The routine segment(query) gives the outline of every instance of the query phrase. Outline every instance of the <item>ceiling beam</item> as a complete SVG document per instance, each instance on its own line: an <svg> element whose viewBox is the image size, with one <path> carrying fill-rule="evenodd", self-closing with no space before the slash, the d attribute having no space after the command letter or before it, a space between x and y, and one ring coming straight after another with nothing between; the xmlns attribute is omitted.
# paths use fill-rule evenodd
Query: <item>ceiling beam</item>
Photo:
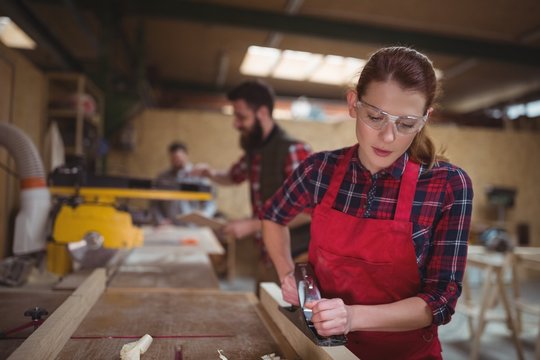
<svg viewBox="0 0 540 360"><path fill-rule="evenodd" d="M250 28L342 40L360 43L370 43L378 46L399 45L410 45L422 51L428 51L458 56L474 57L535 66L540 66L540 48L516 43L489 40L453 35L446 35L380 26L358 22L342 21L320 17L301 15L292 15L269 11L241 8L201 2L165 0L161 1L134 0L125 2L125 15L150 16Z"/></svg>
<svg viewBox="0 0 540 360"><path fill-rule="evenodd" d="M257 29L324 38L344 40L359 43L368 43L377 46L402 45L412 46L421 51L433 52L462 57L473 57L540 67L540 48L529 46L515 42L497 41L454 35L445 35L372 24L296 14L284 14L280 12L235 7L189 0L162 0L158 1L138 0L122 1L124 15L166 18ZM95 0L79 0L77 6L95 9ZM57 4L63 0L31 0L35 2Z"/></svg>
<svg viewBox="0 0 540 360"><path fill-rule="evenodd" d="M48 50L51 56L56 60L59 65L67 70L74 71L82 71L82 66L38 18L33 13L22 1L12 0L4 0L0 2L0 8L5 15L9 17L35 41L40 46Z"/></svg>
<svg viewBox="0 0 540 360"><path fill-rule="evenodd" d="M244 8L187 0L182 1L172 0L149 1L144 0L121 1L123 15L166 18L257 29L324 38L344 40L359 43L368 43L377 46L402 45L414 46L417 50L466 57L473 57L534 66L540 66L540 48L521 44L517 42L497 41L454 35L445 35L372 24L332 19L320 17ZM79 0L78 6L95 10L95 0ZM55 4L62 3L62 0L30 0L36 2Z"/></svg>

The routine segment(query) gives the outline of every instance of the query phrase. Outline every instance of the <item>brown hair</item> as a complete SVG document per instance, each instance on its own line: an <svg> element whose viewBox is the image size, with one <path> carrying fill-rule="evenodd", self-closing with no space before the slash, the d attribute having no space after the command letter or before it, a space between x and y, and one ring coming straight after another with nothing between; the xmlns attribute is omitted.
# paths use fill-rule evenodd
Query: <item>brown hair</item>
<svg viewBox="0 0 540 360"><path fill-rule="evenodd" d="M228 92L227 97L229 101L244 100L252 110L256 111L262 106L267 106L270 115L272 115L274 106L275 96L273 89L270 85L260 80L255 80L253 81L245 81Z"/></svg>
<svg viewBox="0 0 540 360"><path fill-rule="evenodd" d="M379 50L372 55L362 70L356 89L357 95L360 99L364 95L368 86L372 82L383 82L392 80L398 83L403 89L408 90L417 91L425 95L426 101L424 113L435 103L439 90L438 83L432 63L425 55L413 49L406 47L387 47ZM426 132L426 126L424 126L421 131L417 134L408 150L409 155L412 160L425 164L431 168L436 160L447 160L441 155L437 154L433 142Z"/></svg>

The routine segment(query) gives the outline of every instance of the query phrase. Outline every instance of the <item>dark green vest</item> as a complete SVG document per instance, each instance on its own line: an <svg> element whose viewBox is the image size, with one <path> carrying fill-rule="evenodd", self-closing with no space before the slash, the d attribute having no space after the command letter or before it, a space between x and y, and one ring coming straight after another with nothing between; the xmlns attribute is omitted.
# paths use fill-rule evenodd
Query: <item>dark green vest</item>
<svg viewBox="0 0 540 360"><path fill-rule="evenodd" d="M248 167L249 172L251 173L251 156L258 153L261 153L261 164L260 189L262 205L279 189L285 180L285 166L290 146L299 142L287 134L276 124L270 136L261 148L255 150L247 155ZM291 230L291 253L293 257L306 252L309 246L310 232L310 224L304 224Z"/></svg>
<svg viewBox="0 0 540 360"><path fill-rule="evenodd" d="M261 148L255 149L247 155L248 169L250 173L252 164L251 157L256 154L261 154L261 162L260 189L262 204L273 195L285 180L285 165L290 146L299 142L287 134L276 124L268 139Z"/></svg>

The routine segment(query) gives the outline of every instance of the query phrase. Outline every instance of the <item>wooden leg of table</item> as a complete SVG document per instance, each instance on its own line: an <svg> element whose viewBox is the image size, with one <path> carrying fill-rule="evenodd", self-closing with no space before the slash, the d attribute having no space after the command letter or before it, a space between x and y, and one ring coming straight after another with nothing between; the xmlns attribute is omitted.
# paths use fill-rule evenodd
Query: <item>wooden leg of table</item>
<svg viewBox="0 0 540 360"><path fill-rule="evenodd" d="M535 352L535 357L536 359L540 359L540 322L539 320L538 327L538 331L536 343Z"/></svg>
<svg viewBox="0 0 540 360"><path fill-rule="evenodd" d="M478 357L481 337L485 326L485 321L486 313L491 302L492 285L493 283L492 278L493 272L493 268L490 267L485 270L485 274L484 283L481 295L482 300L479 308L477 324L476 329L474 332L469 359L472 360L476 360Z"/></svg>
<svg viewBox="0 0 540 360"><path fill-rule="evenodd" d="M234 279L236 275L236 240L235 238L231 236L227 236L226 240L227 242L227 277L229 281L235 280Z"/></svg>
<svg viewBox="0 0 540 360"><path fill-rule="evenodd" d="M466 273L462 283L463 289L463 296L466 308L470 308L472 306L472 302L468 277L468 274ZM467 319L469 330L470 337L472 337L474 333L474 329L473 316L470 316L470 314L467 314Z"/></svg>
<svg viewBox="0 0 540 360"><path fill-rule="evenodd" d="M510 327L512 338L514 342L518 358L518 359L523 360L524 358L522 346L517 333L517 329L514 322L512 314L512 310L509 303L505 289L503 279L503 268L499 268L497 272L497 284L499 289L500 297L502 301L506 314L507 318L507 323Z"/></svg>

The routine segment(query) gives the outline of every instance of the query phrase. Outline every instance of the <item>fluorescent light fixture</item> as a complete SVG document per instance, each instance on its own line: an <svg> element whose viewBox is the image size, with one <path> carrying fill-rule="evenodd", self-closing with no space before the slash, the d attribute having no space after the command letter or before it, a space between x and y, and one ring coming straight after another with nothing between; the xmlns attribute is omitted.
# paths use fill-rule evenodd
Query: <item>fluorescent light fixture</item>
<svg viewBox="0 0 540 360"><path fill-rule="evenodd" d="M367 61L361 59L334 55L326 55L300 51L288 50L281 50L274 48L255 46L250 46L247 51L240 68L241 73L248 75L277 78L298 81L305 81L340 86L353 84L357 81L361 71ZM435 69L437 78L441 78L443 75L442 71Z"/></svg>
<svg viewBox="0 0 540 360"><path fill-rule="evenodd" d="M521 116L526 114L526 108L525 104L515 104L517 105L512 105L507 107L506 112L508 118L512 120L516 119Z"/></svg>
<svg viewBox="0 0 540 360"><path fill-rule="evenodd" d="M527 105L527 110L526 108L527 116L530 118L540 117L540 100L536 100L536 101L529 102Z"/></svg>
<svg viewBox="0 0 540 360"><path fill-rule="evenodd" d="M271 75L276 78L301 81L307 79L308 77L320 63L323 55L306 52L287 50L283 50L281 58Z"/></svg>
<svg viewBox="0 0 540 360"><path fill-rule="evenodd" d="M26 49L33 49L36 47L36 43L21 29L8 17L0 17L0 39L6 46L15 48Z"/></svg>
<svg viewBox="0 0 540 360"><path fill-rule="evenodd" d="M326 55L323 62L314 71L309 78L309 81L334 85L341 85L350 83L357 79L360 72L365 62L364 60L349 57L345 58L340 56L330 55Z"/></svg>
<svg viewBox="0 0 540 360"><path fill-rule="evenodd" d="M277 49L257 46L250 46L246 54L240 67L240 72L244 74L249 75L265 77L269 76L272 70L275 66L280 57L281 51Z"/></svg>
<svg viewBox="0 0 540 360"><path fill-rule="evenodd" d="M325 55L307 52L290 50L282 50L274 48L255 46L250 46L247 51L240 68L242 74L264 77L270 77L289 80L314 82L340 86L351 82L358 79L358 76L365 62L364 60L349 57L345 57L333 55Z"/></svg>

